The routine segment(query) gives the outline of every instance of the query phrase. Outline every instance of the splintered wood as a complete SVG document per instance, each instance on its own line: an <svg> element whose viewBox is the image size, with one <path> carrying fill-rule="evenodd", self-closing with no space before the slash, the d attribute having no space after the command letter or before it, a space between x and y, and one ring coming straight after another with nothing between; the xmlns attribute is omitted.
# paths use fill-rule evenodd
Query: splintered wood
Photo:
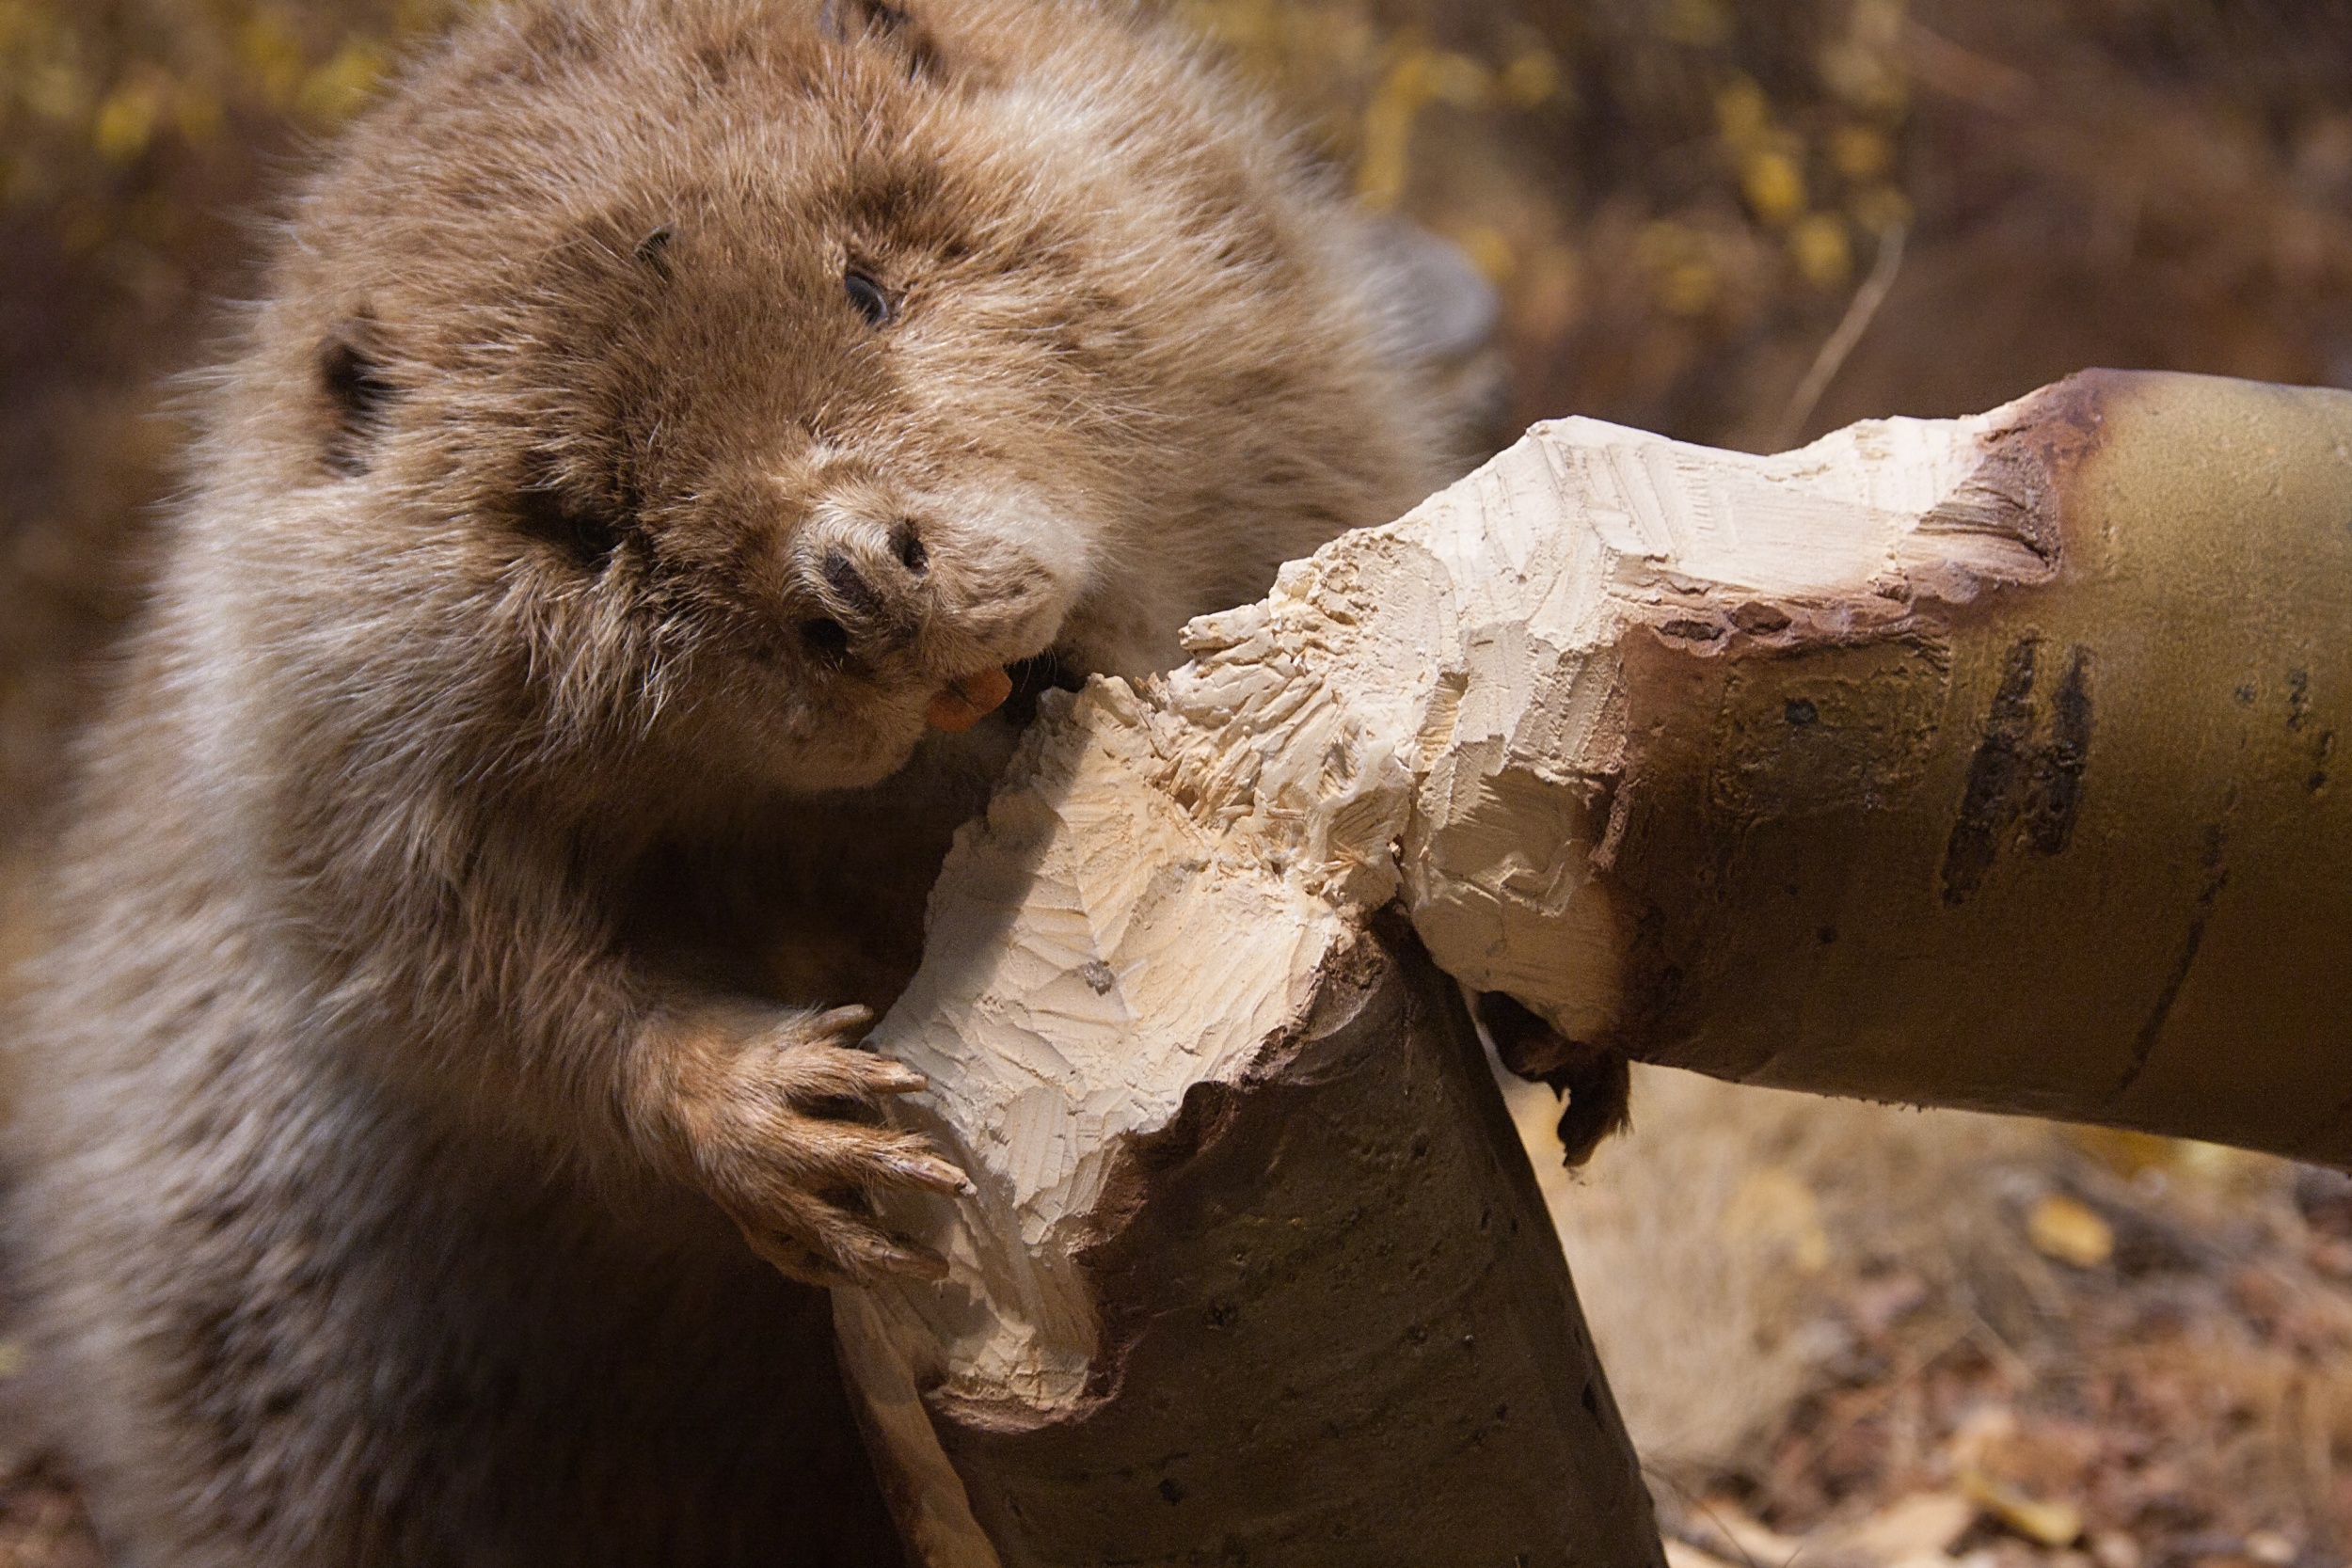
<svg viewBox="0 0 2352 1568"><path fill-rule="evenodd" d="M1437 965L1472 989L1507 990L1573 1037L1754 1082L2110 1120L2343 1157L2352 1063L2344 1026L2308 999L2352 929L2343 881L2352 823L2327 778L2352 653L2352 398L2173 377L2092 375L1967 420L1869 422L1773 458L1707 451L1581 419L1549 424L1394 524L1349 534L1285 570L1268 598L1189 627L1191 665L1136 687L1099 678L1036 725L984 821L966 828L934 894L926 965L877 1040L933 1081L914 1115L978 1187L961 1204L911 1200L894 1218L948 1258L946 1283L841 1296L843 1345L930 1562L1067 1560L1116 1486L1040 1434L1120 1432L1172 1469L1123 1475L1160 1509L1085 1538L1085 1552L1166 1561L1187 1541L1249 1541L1264 1560L1384 1561L1316 1532L1350 1509L1410 1513L1374 1413L1398 1407L1390 1372L1426 1351L1432 1312L1501 1290L1542 1300L1487 1336L1589 1370L1589 1348L1523 1169L1471 1157L1508 1132L1445 1055L1460 1030L1373 917L1397 905ZM1606 1388L1574 1370L1559 1400L1424 1433L1429 1459L1493 1439L1461 1512L1503 1523L1415 1561L1657 1561ZM1471 1189L1475 1246L1433 1232L1450 1214L1371 1195L1387 1154L1339 1164L1279 1203L1270 1196L1312 1161L1260 1106L1384 1069L1356 1037L1386 1006L1427 1062L1331 1122L1334 1145L1429 1149ZM1273 1287L1250 1270L1339 1268L1344 1242L1394 1265L1354 1280L1383 1304L1322 1362L1300 1363L1313 1326L1269 1341L1237 1410L1188 1405ZM1217 1450L1286 1410L1305 1453L1332 1449L1326 1497L1219 1490ZM2200 967L2200 947L2266 943L2252 990ZM1153 1273L1136 1237L1212 1242L1184 1271ZM1350 1228L1323 1254L1287 1246L1329 1204ZM1214 1331L1172 1362L1151 1348L1197 1312Z"/></svg>

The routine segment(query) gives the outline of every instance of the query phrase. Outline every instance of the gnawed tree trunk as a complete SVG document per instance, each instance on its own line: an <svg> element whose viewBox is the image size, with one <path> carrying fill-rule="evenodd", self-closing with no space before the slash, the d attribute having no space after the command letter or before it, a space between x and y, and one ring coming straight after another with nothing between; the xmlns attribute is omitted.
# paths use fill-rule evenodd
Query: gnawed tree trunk
<svg viewBox="0 0 2352 1568"><path fill-rule="evenodd" d="M899 1216L951 1259L945 1286L840 1296L843 1351L919 1549L933 1562L1655 1563L1647 1509L1535 1196L1446 988L1375 912L1397 903L1439 966L1473 987L1514 994L1572 1038L1756 1083L2102 1120L2344 1161L2352 1037L2334 999L2352 965L2352 814L2329 775L2352 659L2352 397L2170 376L2092 374L1970 420L1865 424L1773 459L1714 452L1580 420L1547 426L1396 524L1350 534L1287 570L1268 600L1195 625L1192 665L1139 689L1099 680L1034 731L984 824L967 830L934 895L929 959L879 1043L932 1076L926 1125L976 1179L977 1198Z"/></svg>
<svg viewBox="0 0 2352 1568"><path fill-rule="evenodd" d="M1198 1080L1161 1129L1104 1148L1083 1224L1045 1229L1073 1266L1022 1275L977 1250L957 1259L991 1293L979 1304L958 1284L904 1317L906 1303L845 1296L835 1316L861 1387L911 1418L915 1386L927 1386L945 1455L961 1480L943 1508L928 1432L906 1419L886 1444L885 1486L925 1519L909 1531L931 1564L1145 1562L1655 1564L1658 1547L1645 1490L1583 1327L1549 1218L1454 986L1429 965L1406 930L1337 934L1302 998L1307 1011L1251 1051L1232 1081Z"/></svg>

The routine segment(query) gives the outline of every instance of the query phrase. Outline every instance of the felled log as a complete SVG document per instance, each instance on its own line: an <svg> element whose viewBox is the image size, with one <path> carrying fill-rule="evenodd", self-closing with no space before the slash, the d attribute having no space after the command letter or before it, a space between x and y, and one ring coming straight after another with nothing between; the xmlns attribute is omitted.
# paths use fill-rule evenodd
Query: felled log
<svg viewBox="0 0 2352 1568"><path fill-rule="evenodd" d="M1785 1086L2092 1119L2345 1161L2352 1039L2333 998L2352 962L2352 815L2332 774L2352 657L2352 395L2099 372L1969 420L1871 422L1775 458L1711 451L1578 419L1549 425L1391 526L1351 533L1286 571L1266 601L1195 624L1188 667L1137 688L1099 679L1034 729L984 822L966 830L934 894L926 965L877 1041L932 1078L918 1118L975 1179L977 1196L895 1215L950 1259L946 1284L838 1297L843 1354L918 1553L930 1562L1656 1563L1648 1510L1542 1213L1451 990L1379 911L1397 908L1445 973L1533 1008L1571 1043Z"/></svg>
<svg viewBox="0 0 2352 1568"><path fill-rule="evenodd" d="M1604 878L1618 916L1614 978L1556 989L1563 1014L1617 996L1608 1027L1637 1055L1746 1083L2080 1120L2246 1146L2328 1164L2352 1164L2352 814L2337 737L2352 724L2352 395L2180 375L2087 374L1951 431L1954 475L1895 562L1841 592L1789 600L1778 632L1719 589L1695 617L1722 628L1723 652L1665 626L1624 642L1627 796ZM1907 592L1915 610L1885 620L1867 613L1881 592Z"/></svg>

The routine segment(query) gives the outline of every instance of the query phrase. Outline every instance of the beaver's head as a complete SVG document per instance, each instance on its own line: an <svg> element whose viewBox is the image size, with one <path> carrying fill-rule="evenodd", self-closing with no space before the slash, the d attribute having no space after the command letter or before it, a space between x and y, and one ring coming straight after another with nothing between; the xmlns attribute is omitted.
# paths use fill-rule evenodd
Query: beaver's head
<svg viewBox="0 0 2352 1568"><path fill-rule="evenodd" d="M548 0L502 8L464 29L370 119L296 211L276 293L237 384L283 460L271 483L298 497L272 546L324 558L351 597L295 613L362 616L372 632L334 645L436 672L412 704L454 703L513 757L651 755L681 789L855 785L890 773L961 692L986 703L996 670L1051 650L1070 668L1134 673L1169 663L1184 618L1262 594L1278 565L1347 526L1387 520L1422 493L1440 436L1380 350L1351 217L1244 99L1149 24L1067 0L973 0L911 14L875 0Z"/></svg>

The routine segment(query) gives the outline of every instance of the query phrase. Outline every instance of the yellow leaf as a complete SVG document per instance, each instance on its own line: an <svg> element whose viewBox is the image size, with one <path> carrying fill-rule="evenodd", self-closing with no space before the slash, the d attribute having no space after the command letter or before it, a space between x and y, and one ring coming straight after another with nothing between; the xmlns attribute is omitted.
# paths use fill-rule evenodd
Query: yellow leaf
<svg viewBox="0 0 2352 1568"><path fill-rule="evenodd" d="M1560 74L1556 61L1549 51L1532 48L1515 56L1502 71L1499 85L1502 97L1516 107L1534 107L1550 100L1560 88Z"/></svg>
<svg viewBox="0 0 2352 1568"><path fill-rule="evenodd" d="M1506 283L1517 271L1518 258L1516 250L1508 237L1496 228L1486 225L1472 225L1454 231L1452 237L1484 277L1496 285Z"/></svg>
<svg viewBox="0 0 2352 1568"><path fill-rule="evenodd" d="M1711 47L1728 42L1732 36L1732 18L1728 8L1720 0L1669 0L1661 22L1661 31L1670 41L1695 47Z"/></svg>
<svg viewBox="0 0 2352 1568"><path fill-rule="evenodd" d="M278 19L266 12L256 12L240 31L236 49L245 72L262 99L276 108L288 105L303 82L305 63L300 43Z"/></svg>
<svg viewBox="0 0 2352 1568"><path fill-rule="evenodd" d="M294 101L298 110L310 118L330 121L344 119L358 109L383 74L384 53L373 40L362 38L348 40L335 55L306 76Z"/></svg>
<svg viewBox="0 0 2352 1568"><path fill-rule="evenodd" d="M1720 292L1721 278L1713 267L1704 261L1693 261L1676 265L1663 271L1657 280L1657 296L1659 305L1672 315L1700 316L1712 307Z"/></svg>
<svg viewBox="0 0 2352 1568"><path fill-rule="evenodd" d="M43 65L33 70L18 88L21 99L36 116L56 122L75 121L87 111L89 85L85 77L71 65L59 62Z"/></svg>
<svg viewBox="0 0 2352 1568"><path fill-rule="evenodd" d="M1855 193L1849 205L1856 223L1866 231L1881 235L1909 225L1913 215L1911 204L1901 192L1890 185L1873 184Z"/></svg>
<svg viewBox="0 0 2352 1568"><path fill-rule="evenodd" d="M1741 192L1759 219L1775 224L1790 220L1803 212L1807 202L1804 179L1795 160L1780 150L1760 150L1747 156L1741 169Z"/></svg>
<svg viewBox="0 0 2352 1568"><path fill-rule="evenodd" d="M1900 71L1880 55L1844 43L1833 43L1824 47L1819 60L1820 76L1834 94L1857 107L1882 114L1901 110L1906 98L1906 83Z"/></svg>
<svg viewBox="0 0 2352 1568"><path fill-rule="evenodd" d="M1710 309L1720 293L1721 277L1708 255L1704 237L1690 226L1673 219L1658 219L1646 225L1635 240L1635 257L1651 276L1654 296L1660 308L1674 315L1697 316Z"/></svg>
<svg viewBox="0 0 2352 1568"><path fill-rule="evenodd" d="M2108 1168L2130 1178L2148 1168L2164 1166L2173 1161L2174 1140L2157 1135L2121 1129L2083 1126L2067 1128L2068 1138Z"/></svg>
<svg viewBox="0 0 2352 1568"><path fill-rule="evenodd" d="M1770 121L1770 103L1761 88L1751 79L1740 75L1717 91L1715 105L1719 130L1724 138L1737 147L1758 137L1768 129Z"/></svg>
<svg viewBox="0 0 2352 1568"><path fill-rule="evenodd" d="M1845 178L1855 181L1869 180L1883 174L1891 167L1894 160L1893 145L1885 134L1873 126L1848 125L1838 128L1829 138L1829 150L1833 164Z"/></svg>
<svg viewBox="0 0 2352 1568"><path fill-rule="evenodd" d="M1467 56L1453 53L1436 53L1427 56L1427 92L1432 99L1458 108L1475 109L1484 107L1489 99L1493 76L1483 64Z"/></svg>
<svg viewBox="0 0 2352 1568"><path fill-rule="evenodd" d="M2043 1255L2079 1268L2094 1268L2106 1262L2112 1255L2115 1238L2107 1220L2078 1201L2054 1194L2038 1201L2027 1219L2027 1236L2033 1247Z"/></svg>
<svg viewBox="0 0 2352 1568"><path fill-rule="evenodd" d="M92 127L92 142L101 154L119 163L130 163L145 151L151 141L159 108L158 96L151 86L144 83L119 87L101 103Z"/></svg>
<svg viewBox="0 0 2352 1568"><path fill-rule="evenodd" d="M1963 1469L1958 1478L1961 1491L2003 1524L2026 1538L2052 1548L2068 1546L2080 1536L2084 1523L2079 1510L2070 1504L2037 1499L2012 1486L1973 1469Z"/></svg>
<svg viewBox="0 0 2352 1568"><path fill-rule="evenodd" d="M1845 222L1831 214L1816 214L1803 218L1789 230L1788 245L1791 255L1804 279L1817 289L1829 290L1842 286L1851 275L1852 258Z"/></svg>
<svg viewBox="0 0 2352 1568"><path fill-rule="evenodd" d="M1393 206L1403 195L1410 175L1410 146L1414 125L1422 109L1436 96L1436 81L1441 73L1434 52L1407 39L1398 40L1390 71L1363 113L1360 153L1357 172L1357 194L1367 205L1378 208Z"/></svg>

